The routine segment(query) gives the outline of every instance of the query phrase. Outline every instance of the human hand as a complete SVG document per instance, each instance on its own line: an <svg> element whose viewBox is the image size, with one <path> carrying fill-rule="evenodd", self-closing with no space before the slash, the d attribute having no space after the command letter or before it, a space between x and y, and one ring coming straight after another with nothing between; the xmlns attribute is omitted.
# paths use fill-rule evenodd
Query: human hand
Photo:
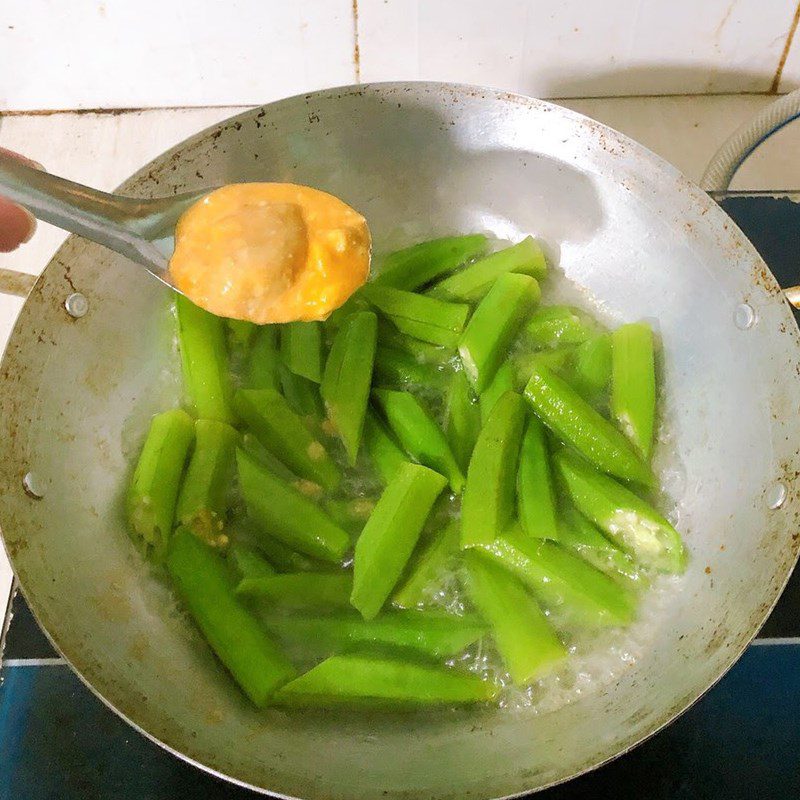
<svg viewBox="0 0 800 800"><path fill-rule="evenodd" d="M0 253L10 252L20 245L29 241L36 230L36 219L24 208L0 196ZM40 168L38 164L3 148L0 148L0 153L16 158L25 163L35 167Z"/></svg>

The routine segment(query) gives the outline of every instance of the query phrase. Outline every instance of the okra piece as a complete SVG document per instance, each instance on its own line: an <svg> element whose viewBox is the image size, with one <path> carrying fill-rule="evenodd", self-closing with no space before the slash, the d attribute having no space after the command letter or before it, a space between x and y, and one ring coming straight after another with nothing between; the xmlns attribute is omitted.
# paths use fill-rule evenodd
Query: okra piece
<svg viewBox="0 0 800 800"><path fill-rule="evenodd" d="M298 678L285 685L273 698L275 704L297 707L311 707L328 705L357 704L398 706L407 705L459 704L490 701L498 694L499 686L476 675L451 668L425 665L395 657L375 655L348 654L332 656Z"/></svg>
<svg viewBox="0 0 800 800"><path fill-rule="evenodd" d="M534 312L526 324L524 331L526 339L533 347L543 349L566 345L578 345L592 337L597 331L597 325L590 317L576 308L560 305L541 307Z"/></svg>
<svg viewBox="0 0 800 800"><path fill-rule="evenodd" d="M611 334L604 333L593 337L576 347L572 362L572 368L567 378L579 392L589 399L602 394L608 386L611 378L612 350L611 343Z"/></svg>
<svg viewBox="0 0 800 800"><path fill-rule="evenodd" d="M517 482L518 517L523 530L531 537L555 540L559 540L559 531L555 495L545 429L542 423L534 415L529 415L520 451L519 465Z"/></svg>
<svg viewBox="0 0 800 800"><path fill-rule="evenodd" d="M378 346L376 351L374 369L374 379L377 385L404 386L412 385L434 387L443 385L447 379L447 373L438 365L420 362L411 354L407 352L388 347Z"/></svg>
<svg viewBox="0 0 800 800"><path fill-rule="evenodd" d="M532 352L528 351L513 353L512 360L515 372L515 384L522 391L529 380L536 363L543 364L554 372L562 376L570 370L575 354L576 346L563 346L552 349Z"/></svg>
<svg viewBox="0 0 800 800"><path fill-rule="evenodd" d="M253 433L245 432L242 436L239 446L250 456L256 461L267 468L271 472L278 477L283 479L291 483L298 479L296 475L281 461L276 457L260 443Z"/></svg>
<svg viewBox="0 0 800 800"><path fill-rule="evenodd" d="M365 497L347 499L329 499L324 502L324 508L331 518L342 528L355 536L359 535L375 505L375 500Z"/></svg>
<svg viewBox="0 0 800 800"><path fill-rule="evenodd" d="M446 366L455 356L455 349L429 343L408 335L399 331L393 323L383 320L378 322L378 342L381 347L400 351L410 356L420 364L428 364L438 366Z"/></svg>
<svg viewBox="0 0 800 800"><path fill-rule="evenodd" d="M415 293L382 285L367 284L358 291L373 306L385 315L403 333L433 344L450 347L456 347L469 314L469 305L450 303Z"/></svg>
<svg viewBox="0 0 800 800"><path fill-rule="evenodd" d="M519 530L512 529L482 548L482 552L499 565L512 573L533 591L539 601L573 624L589 627L611 627L629 624L635 618L636 596L602 572L559 544L548 540L532 539Z"/></svg>
<svg viewBox="0 0 800 800"><path fill-rule="evenodd" d="M291 372L319 384L322 377L322 328L319 322L310 321L308 322L291 322L282 325L280 331L280 354L283 362Z"/></svg>
<svg viewBox="0 0 800 800"><path fill-rule="evenodd" d="M507 358L509 348L521 325L539 301L540 289L535 279L525 275L509 273L500 276L475 310L461 338L458 350L468 378L476 392L482 393L490 383L502 362Z"/></svg>
<svg viewBox="0 0 800 800"><path fill-rule="evenodd" d="M653 484L654 478L649 466L643 462L620 431L586 402L576 391L540 361L533 361L530 379L524 391L524 395L539 418L563 441L573 446L601 470L625 480L648 486Z"/></svg>
<svg viewBox="0 0 800 800"><path fill-rule="evenodd" d="M263 707L276 689L294 677L297 672L257 622L235 597L224 559L212 550L186 529L179 529L172 538L166 562L168 571L178 594L210 646L245 693L256 706Z"/></svg>
<svg viewBox="0 0 800 800"><path fill-rule="evenodd" d="M254 323L249 321L236 319L227 318L225 321L231 341L236 345L243 348L247 348L259 327Z"/></svg>
<svg viewBox="0 0 800 800"><path fill-rule="evenodd" d="M413 551L434 502L446 485L446 479L436 472L418 464L407 463L401 466L380 497L355 546L353 584L351 603L367 620L376 616L398 581Z"/></svg>
<svg viewBox="0 0 800 800"><path fill-rule="evenodd" d="M373 392L385 416L389 426L406 452L419 462L445 476L454 492L460 492L464 483L464 476L451 450L444 433L418 399L409 393L382 389Z"/></svg>
<svg viewBox="0 0 800 800"><path fill-rule="evenodd" d="M310 430L314 431L319 428L324 418L324 408L318 384L290 371L282 362L278 367L280 385L282 393L291 408L302 420Z"/></svg>
<svg viewBox="0 0 800 800"><path fill-rule="evenodd" d="M467 586L471 600L481 616L489 624L497 649L514 684L526 684L548 672L559 662L566 658L567 651L536 602L517 579L511 574L492 563L473 550L464 555L467 572Z"/></svg>
<svg viewBox="0 0 800 800"><path fill-rule="evenodd" d="M526 237L521 242L481 258L473 263L437 283L427 292L429 296L448 301L473 302L480 300L490 288L497 278L506 273L517 273L526 274L537 279L545 278L547 271L546 260L539 244L532 237Z"/></svg>
<svg viewBox="0 0 800 800"><path fill-rule="evenodd" d="M514 500L520 445L525 418L525 405L520 395L508 391L497 402L479 436L470 461L462 504L461 529L461 547L469 547L491 543L511 522L514 516Z"/></svg>
<svg viewBox="0 0 800 800"><path fill-rule="evenodd" d="M454 456L462 471L466 471L476 441L481 428L482 418L481 409L463 370L459 370L452 375L447 397L446 436Z"/></svg>
<svg viewBox="0 0 800 800"><path fill-rule="evenodd" d="M236 588L237 596L259 601L260 604L288 609L348 609L352 585L352 577L347 573L313 574L306 571L294 574L284 574L261 577L245 577Z"/></svg>
<svg viewBox="0 0 800 800"><path fill-rule="evenodd" d="M326 363L320 390L328 416L344 445L350 466L355 465L362 437L372 378L377 332L377 318L372 312L364 311L355 313L346 319L339 329L333 341Z"/></svg>
<svg viewBox="0 0 800 800"><path fill-rule="evenodd" d="M235 450L238 438L237 431L225 423L207 419L199 419L194 423L195 433L195 445L183 481L177 502L176 517L178 521L209 544L217 546L226 542L220 539L230 490L235 470Z"/></svg>
<svg viewBox="0 0 800 800"><path fill-rule="evenodd" d="M328 653L359 647L398 648L411 651L430 658L443 659L458 655L486 633L486 626L477 616L458 616L441 612L419 611L389 611L372 620L365 620L355 613L330 615L323 617L298 616L264 619L265 626L280 641L312 648Z"/></svg>
<svg viewBox="0 0 800 800"><path fill-rule="evenodd" d="M315 482L327 489L332 489L340 482L340 471L323 446L312 434L282 396L273 390L240 390L235 393L234 400L236 410L239 416L265 448L282 461L299 477Z"/></svg>
<svg viewBox="0 0 800 800"><path fill-rule="evenodd" d="M485 425L491 411L496 403L502 395L509 391L515 390L515 381L514 368L510 361L505 361L498 369L495 374L493 379L480 395L479 401L480 407L481 424Z"/></svg>
<svg viewBox="0 0 800 800"><path fill-rule="evenodd" d="M214 419L231 424L235 420L231 404L232 389L228 367L228 360L223 319L212 314L194 305L184 295L176 295L176 305L178 328L178 337L185 391L190 404L199 418Z"/></svg>
<svg viewBox="0 0 800 800"><path fill-rule="evenodd" d="M368 408L365 420L364 438L366 450L372 464L380 476L384 484L388 484L394 477L399 467L403 464L408 463L408 459L405 453L372 409Z"/></svg>
<svg viewBox="0 0 800 800"><path fill-rule="evenodd" d="M247 388L256 389L271 389L276 391L280 389L279 367L280 361L278 346L278 325L265 325L259 327L254 335L248 356L244 383Z"/></svg>
<svg viewBox="0 0 800 800"><path fill-rule="evenodd" d="M166 554L167 542L172 532L177 498L186 459L194 437L194 424L190 416L182 410L174 409L158 414L153 418L135 469L127 495L127 514L130 526L145 554L160 562Z"/></svg>
<svg viewBox="0 0 800 800"><path fill-rule="evenodd" d="M428 241L394 252L386 257L380 271L373 279L373 283L408 290L413 290L453 270L470 259L480 255L486 250L488 243L487 237L480 234L464 235L465 236L446 237Z"/></svg>
<svg viewBox="0 0 800 800"><path fill-rule="evenodd" d="M625 551L631 554L640 563L662 572L680 573L685 570L687 554L680 536L673 526L647 502L610 477L599 472L574 454L564 451L556 455L557 467L576 508Z"/></svg>
<svg viewBox="0 0 800 800"><path fill-rule="evenodd" d="M338 564L343 558L350 546L350 537L314 502L289 483L275 476L240 449L236 453L240 488L249 514L259 531L278 539L289 547L317 559Z"/></svg>
<svg viewBox="0 0 800 800"><path fill-rule="evenodd" d="M425 605L431 598L443 577L448 565L453 559L459 548L460 524L458 520L452 520L435 532L427 543L413 555L406 572L406 576L392 596L392 605L398 608L413 609Z"/></svg>
<svg viewBox="0 0 800 800"><path fill-rule="evenodd" d="M568 508L563 514L560 526L560 542L595 567L626 587L635 590L647 586L647 581L631 555L621 550L600 532L597 527L573 508Z"/></svg>
<svg viewBox="0 0 800 800"><path fill-rule="evenodd" d="M275 574L275 570L268 560L261 555L255 548L240 542L233 542L227 552L227 560L237 585L244 578L258 578L267 577Z"/></svg>
<svg viewBox="0 0 800 800"><path fill-rule="evenodd" d="M612 372L611 411L619 426L645 460L649 461L652 451L655 421L656 383L655 378L653 336L651 328L645 323L634 323L621 326L611 334L612 346Z"/></svg>
<svg viewBox="0 0 800 800"><path fill-rule="evenodd" d="M330 567L326 564L315 560L291 548L278 539L265 533L261 532L258 536L259 549L275 567L279 573L309 572L319 572Z"/></svg>

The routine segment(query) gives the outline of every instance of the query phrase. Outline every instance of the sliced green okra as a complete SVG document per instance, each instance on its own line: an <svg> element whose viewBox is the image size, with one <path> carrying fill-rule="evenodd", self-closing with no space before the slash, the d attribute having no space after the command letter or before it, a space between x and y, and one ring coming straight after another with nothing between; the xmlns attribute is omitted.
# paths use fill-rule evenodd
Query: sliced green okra
<svg viewBox="0 0 800 800"><path fill-rule="evenodd" d="M600 469L623 479L647 486L652 485L654 479L651 470L634 451L625 436L595 410L565 381L539 361L533 361L531 377L523 393L538 416L560 439L574 447Z"/></svg>
<svg viewBox="0 0 800 800"><path fill-rule="evenodd" d="M449 347L456 347L469 314L469 305L450 303L414 293L382 285L368 284L359 289L359 293L387 317L403 333L433 344Z"/></svg>
<svg viewBox="0 0 800 800"><path fill-rule="evenodd" d="M489 701L500 691L497 685L476 675L451 668L426 665L393 657L374 655L348 654L330 657L305 674L285 685L272 699L278 704L298 707L345 704L389 705L394 707L400 705L458 704Z"/></svg>
<svg viewBox="0 0 800 800"><path fill-rule="evenodd" d="M275 690L294 677L296 671L258 623L235 597L224 559L212 550L186 529L179 529L171 540L166 562L168 571L178 594L214 652L254 704L263 707Z"/></svg>
<svg viewBox="0 0 800 800"><path fill-rule="evenodd" d="M611 627L629 624L635 618L636 596L602 572L559 544L548 540L530 538L520 530L510 530L482 549L492 560L514 574L531 589L541 602L574 624L591 627Z"/></svg>
<svg viewBox="0 0 800 800"><path fill-rule="evenodd" d="M320 391L330 420L343 443L351 466L355 464L361 441L371 385L377 334L377 318L371 311L355 312L343 322L336 334L327 359Z"/></svg>
<svg viewBox="0 0 800 800"><path fill-rule="evenodd" d="M514 516L514 499L520 444L525 418L525 406L521 396L513 392L507 392L497 402L479 436L470 461L462 504L461 529L461 547L468 547L490 543L510 524Z"/></svg>
<svg viewBox="0 0 800 800"><path fill-rule="evenodd" d="M523 274L507 273L499 277L475 310L459 342L459 352L466 374L476 392L481 393L489 385L502 362L507 358L509 348L523 322L539 301L540 289L535 279Z"/></svg>
<svg viewBox="0 0 800 800"><path fill-rule="evenodd" d="M576 347L573 355L571 368L566 378L581 394L590 399L602 394L608 387L611 377L612 350L611 345L611 334L603 333L589 339Z"/></svg>
<svg viewBox="0 0 800 800"><path fill-rule="evenodd" d="M397 583L411 555L434 502L446 484L446 479L436 472L418 464L407 463L401 466L380 497L355 546L352 604L366 620L374 618Z"/></svg>
<svg viewBox="0 0 800 800"><path fill-rule="evenodd" d="M350 596L352 589L352 577L347 573L314 574L307 571L294 574L284 574L259 577L245 577L236 588L236 594L241 597L257 600L260 604L290 609L350 609Z"/></svg>
<svg viewBox="0 0 800 800"><path fill-rule="evenodd" d="M185 391L190 404L199 418L214 419L232 424L235 420L231 404L232 387L229 374L224 322L222 318L216 316L196 306L183 295L176 295L176 306L178 326L178 337Z"/></svg>
<svg viewBox="0 0 800 800"><path fill-rule="evenodd" d="M529 414L520 451L517 485L518 515L522 528L530 537L559 540L559 533L555 494L545 429L540 420Z"/></svg>
<svg viewBox="0 0 800 800"><path fill-rule="evenodd" d="M385 258L378 274L374 277L373 282L379 284L407 290L413 290L453 270L470 259L480 255L486 250L488 243L487 237L479 234L446 237L423 242L390 254Z"/></svg>
<svg viewBox="0 0 800 800"><path fill-rule="evenodd" d="M259 327L253 338L248 356L244 383L247 388L258 389L271 389L276 391L280 389L279 367L280 359L278 348L278 325L265 325Z"/></svg>
<svg viewBox="0 0 800 800"><path fill-rule="evenodd" d="M542 364L563 377L570 370L575 354L576 346L563 346L547 350L531 352L527 350L513 353L511 357L515 372L515 385L522 391L530 378L536 363Z"/></svg>
<svg viewBox="0 0 800 800"><path fill-rule="evenodd" d="M354 536L359 535L375 505L375 500L367 497L358 497L345 499L328 499L323 504L326 511L335 522Z"/></svg>
<svg viewBox="0 0 800 800"><path fill-rule="evenodd" d="M240 390L235 393L234 402L237 413L265 448L282 461L299 477L315 482L327 489L332 489L338 484L341 476L339 470L323 446L312 434L297 415L293 412L284 398L273 390Z"/></svg>
<svg viewBox="0 0 800 800"><path fill-rule="evenodd" d="M583 343L597 333L597 325L589 316L578 309L572 307L559 305L541 307L531 315L524 329L526 340L533 346L537 348L550 348L566 345L577 345Z"/></svg>
<svg viewBox="0 0 800 800"><path fill-rule="evenodd" d="M517 579L507 571L500 568L474 550L464 555L467 572L467 587L473 603L482 617L489 624L498 651L514 683L525 684L541 676L567 657L567 651L536 602Z"/></svg>
<svg viewBox="0 0 800 800"><path fill-rule="evenodd" d="M322 377L322 328L319 322L310 321L308 322L292 322L283 324L280 329L280 354L283 362L291 372L319 384Z"/></svg>
<svg viewBox="0 0 800 800"><path fill-rule="evenodd" d="M463 370L459 370L452 375L447 395L446 434L451 449L462 471L466 472L474 446L481 428L481 407L473 392L468 380Z"/></svg>
<svg viewBox="0 0 800 800"><path fill-rule="evenodd" d="M328 653L359 647L397 648L412 651L420 655L438 659L456 656L486 633L486 625L476 616L459 616L438 612L416 611L389 611L372 620L365 620L356 613L331 615L323 617L301 616L266 618L264 622L269 631L281 641Z"/></svg>
<svg viewBox="0 0 800 800"><path fill-rule="evenodd" d="M237 463L240 487L249 515L260 531L278 539L291 548L314 558L329 562L337 563L341 561L350 546L350 537L314 502L292 485L274 475L239 448L237 452Z"/></svg>
<svg viewBox="0 0 800 800"><path fill-rule="evenodd" d="M449 372L445 370L445 365L439 365L417 361L415 356L408 352L388 347L378 346L375 357L374 370L374 379L377 385L386 386L423 386L434 387L441 386L446 383Z"/></svg>
<svg viewBox="0 0 800 800"><path fill-rule="evenodd" d="M298 477L281 461L262 445L253 433L245 432L242 436L238 446L259 463L267 468L275 475L289 482L297 481Z"/></svg>
<svg viewBox="0 0 800 800"><path fill-rule="evenodd" d="M200 419L195 422L195 445L183 481L177 502L176 511L176 520L212 546L224 543L220 538L235 470L235 449L239 437L235 429L225 423L206 419Z"/></svg>
<svg viewBox="0 0 800 800"><path fill-rule="evenodd" d="M438 345L423 341L398 330L394 324L382 319L378 324L378 340L379 346L402 352L412 357L418 363L439 366L446 366L455 356L455 348Z"/></svg>
<svg viewBox="0 0 800 800"><path fill-rule="evenodd" d="M422 464L446 476L453 491L457 493L463 488L464 476L451 450L444 433L418 399L409 393L382 389L377 389L373 393L387 420L389 426L406 452Z"/></svg>
<svg viewBox="0 0 800 800"><path fill-rule="evenodd" d="M647 502L613 479L597 470L574 454L564 451L556 454L556 463L562 478L577 509L625 551L631 553L638 562L663 572L680 573L685 570L687 554L680 536L673 526Z"/></svg>
<svg viewBox="0 0 800 800"><path fill-rule="evenodd" d="M460 524L458 520L452 520L434 532L429 541L415 553L409 563L406 576L392 596L392 605L398 608L413 609L424 605L431 600L431 596L439 586L449 564L458 551L460 536Z"/></svg>
<svg viewBox="0 0 800 800"><path fill-rule="evenodd" d="M366 450L372 464L380 476L384 484L389 483L394 477L398 468L409 460L403 450L371 408L368 408L365 421L364 436Z"/></svg>
<svg viewBox="0 0 800 800"><path fill-rule="evenodd" d="M611 407L612 413L618 424L645 460L649 461L652 451L655 421L656 384L655 377L653 335L651 328L645 323L632 323L620 327L611 334L612 344L612 374Z"/></svg>
<svg viewBox="0 0 800 800"><path fill-rule="evenodd" d="M257 535L259 549L275 567L277 572L282 573L307 572L321 572L325 569L329 569L329 565L323 563L293 549L280 540L263 532Z"/></svg>
<svg viewBox="0 0 800 800"><path fill-rule="evenodd" d="M479 401L480 409L481 424L485 425L490 413L501 396L507 392L515 390L515 380L514 367L510 361L505 361L497 370L492 380L480 395Z"/></svg>
<svg viewBox="0 0 800 800"><path fill-rule="evenodd" d="M227 318L225 322L231 342L238 347L244 348L248 348L252 339L260 327L251 321Z"/></svg>
<svg viewBox="0 0 800 800"><path fill-rule="evenodd" d="M226 557L236 584L245 578L262 578L275 574L275 569L265 557L255 548L240 542L234 542L228 549Z"/></svg>
<svg viewBox="0 0 800 800"><path fill-rule="evenodd" d="M592 565L628 588L634 590L642 588L647 585L647 580L630 554L624 552L601 533L592 523L573 508L567 508L563 514L559 528L560 532L560 542Z"/></svg>
<svg viewBox="0 0 800 800"><path fill-rule="evenodd" d="M281 391L287 402L293 411L298 414L306 426L313 432L319 429L325 417L324 407L318 384L292 372L282 362L278 368Z"/></svg>
<svg viewBox="0 0 800 800"><path fill-rule="evenodd" d="M182 410L174 409L156 415L152 420L127 493L126 508L130 526L144 552L158 562L163 560L174 523L175 509L185 463L194 437L194 424L190 416Z"/></svg>
<svg viewBox="0 0 800 800"><path fill-rule="evenodd" d="M483 257L434 285L427 293L429 296L448 301L473 302L480 300L486 293L497 278L506 273L517 273L526 274L537 279L545 278L547 271L546 260L539 244L532 237L527 237L518 243Z"/></svg>

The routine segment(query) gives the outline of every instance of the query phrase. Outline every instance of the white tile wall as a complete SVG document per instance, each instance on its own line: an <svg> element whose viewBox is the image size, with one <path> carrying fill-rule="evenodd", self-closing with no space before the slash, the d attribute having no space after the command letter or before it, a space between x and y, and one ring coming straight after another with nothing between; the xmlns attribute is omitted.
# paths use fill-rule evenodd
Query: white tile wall
<svg viewBox="0 0 800 800"><path fill-rule="evenodd" d="M361 80L433 79L487 84L544 97L569 97L684 93L765 92L771 87L799 0L562 0L278 0L3 0L0 18L0 110L157 107L254 104L320 87L356 81L355 48L356 10ZM796 44L786 65L787 86L800 81L800 55Z"/></svg>
<svg viewBox="0 0 800 800"><path fill-rule="evenodd" d="M0 109L122 108L256 104L316 88L353 82L353 21L351 0L112 0L2 0L0 20Z"/></svg>
<svg viewBox="0 0 800 800"><path fill-rule="evenodd" d="M362 80L378 80L419 78L489 84L542 97L568 97L674 93L757 92L769 90L795 11L795 0L764 2L760 0L670 0L606 0L602 2L522 2L518 0L461 0L456 7L448 0L359 0L359 25Z"/></svg>

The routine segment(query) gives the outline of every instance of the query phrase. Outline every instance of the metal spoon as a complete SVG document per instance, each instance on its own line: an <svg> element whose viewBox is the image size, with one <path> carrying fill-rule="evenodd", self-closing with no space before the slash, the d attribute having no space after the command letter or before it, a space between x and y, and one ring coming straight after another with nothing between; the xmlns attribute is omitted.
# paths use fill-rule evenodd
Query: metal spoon
<svg viewBox="0 0 800 800"><path fill-rule="evenodd" d="M100 244L127 257L142 266L162 282L174 288L168 270L168 260L172 250L172 236L177 219L187 208L212 189L206 189L174 196L151 199L137 199L104 192L58 177L30 166L0 151L0 194L26 208L38 219Z"/></svg>

